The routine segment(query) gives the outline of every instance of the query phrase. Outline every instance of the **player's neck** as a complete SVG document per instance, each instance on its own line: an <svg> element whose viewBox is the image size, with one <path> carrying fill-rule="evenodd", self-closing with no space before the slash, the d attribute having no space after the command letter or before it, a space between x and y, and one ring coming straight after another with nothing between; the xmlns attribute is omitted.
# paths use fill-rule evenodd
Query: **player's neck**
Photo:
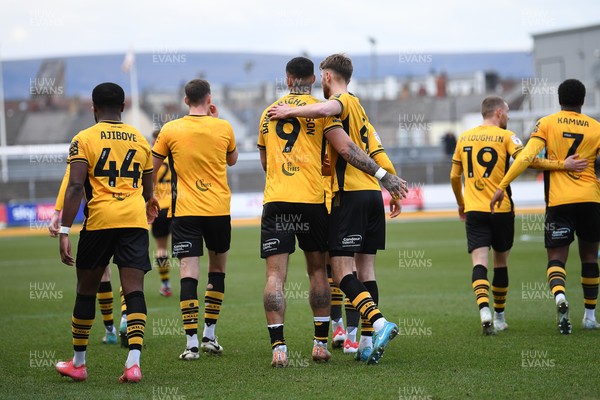
<svg viewBox="0 0 600 400"><path fill-rule="evenodd" d="M494 120L484 119L481 125L482 126L493 126L497 127L499 126L498 122Z"/></svg>
<svg viewBox="0 0 600 400"><path fill-rule="evenodd" d="M98 123L103 122L120 122L121 120L121 114L119 113L108 113L104 114L98 114L97 117L97 121Z"/></svg>
<svg viewBox="0 0 600 400"><path fill-rule="evenodd" d="M561 110L564 111L575 112L581 114L581 109L583 108L579 107L561 106Z"/></svg>
<svg viewBox="0 0 600 400"><path fill-rule="evenodd" d="M206 115L208 114L207 109L207 107L201 106L190 106L189 111L189 115L201 116Z"/></svg>
<svg viewBox="0 0 600 400"><path fill-rule="evenodd" d="M290 93L292 95L310 95L311 93L311 87L309 86L296 86L292 87L289 87Z"/></svg>
<svg viewBox="0 0 600 400"><path fill-rule="evenodd" d="M343 84L332 84L331 87L331 93L335 95L336 94L349 93L347 85Z"/></svg>

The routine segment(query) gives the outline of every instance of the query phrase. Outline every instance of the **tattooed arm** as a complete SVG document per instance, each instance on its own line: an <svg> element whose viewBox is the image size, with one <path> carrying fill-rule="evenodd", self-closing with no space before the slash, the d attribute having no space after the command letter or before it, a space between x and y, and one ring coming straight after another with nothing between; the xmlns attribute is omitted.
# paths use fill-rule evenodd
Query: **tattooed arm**
<svg viewBox="0 0 600 400"><path fill-rule="evenodd" d="M351 140L344 130L340 128L335 128L326 133L326 137L334 149L339 153L342 158L355 167L372 176L380 169L380 166L354 143ZM406 198L407 192L407 185L405 181L394 174L386 173L380 180L385 189L389 191L392 196Z"/></svg>

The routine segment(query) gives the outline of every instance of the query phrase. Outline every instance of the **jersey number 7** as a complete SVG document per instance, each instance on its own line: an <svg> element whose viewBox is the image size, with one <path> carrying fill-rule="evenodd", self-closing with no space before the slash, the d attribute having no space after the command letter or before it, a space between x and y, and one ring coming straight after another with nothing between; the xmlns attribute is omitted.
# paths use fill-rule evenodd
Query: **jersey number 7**
<svg viewBox="0 0 600 400"><path fill-rule="evenodd" d="M563 132L563 138L574 139L574 141L568 151L567 156L568 157L569 157L575 154L578 147L581 143L583 141L584 135L580 133L577 133Z"/></svg>

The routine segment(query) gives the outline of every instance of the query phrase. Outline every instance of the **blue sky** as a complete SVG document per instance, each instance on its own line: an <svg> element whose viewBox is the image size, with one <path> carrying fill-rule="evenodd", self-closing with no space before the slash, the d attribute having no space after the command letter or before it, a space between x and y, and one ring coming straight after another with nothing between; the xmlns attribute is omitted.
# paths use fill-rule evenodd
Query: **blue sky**
<svg viewBox="0 0 600 400"><path fill-rule="evenodd" d="M565 2L533 0L528 1L506 0L499 2L482 2L459 0L450 2L360 1L354 0L279 2L256 0L252 2L235 0L211 1L171 0L167 1L109 0L94 2L58 0L51 1L30 0L5 6L0 16L0 56L4 59L16 59L86 54L123 53L132 45L136 51L151 52L205 51L328 54L333 52L368 53L372 50L368 37L375 38L377 53L408 53L528 50L532 48L531 34L596 24L600 23L600 1L586 0Z"/></svg>

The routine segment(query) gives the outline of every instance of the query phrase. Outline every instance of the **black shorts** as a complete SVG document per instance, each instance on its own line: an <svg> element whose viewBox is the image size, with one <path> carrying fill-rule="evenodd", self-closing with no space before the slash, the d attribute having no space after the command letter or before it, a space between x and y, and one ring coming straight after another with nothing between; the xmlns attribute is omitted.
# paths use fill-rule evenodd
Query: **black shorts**
<svg viewBox="0 0 600 400"><path fill-rule="evenodd" d="M158 215L155 219L152 224L151 231L154 238L161 238L166 237L170 234L171 228L171 218L167 217L168 213L168 207L167 209L163 209L159 211Z"/></svg>
<svg viewBox="0 0 600 400"><path fill-rule="evenodd" d="M76 268L91 269L98 267L106 267L109 263L112 256L113 258L113 263L120 267L129 267L147 271L151 270L151 264L149 258L149 237L147 229L137 228L114 228L108 229L90 231L83 229L80 233L76 258Z"/></svg>
<svg viewBox="0 0 600 400"><path fill-rule="evenodd" d="M279 254L292 254L295 250L295 241L297 237L299 246L303 251L310 252L319 251L324 253L327 249L327 210L324 203L318 204L271 202L264 205L261 221L261 258Z"/></svg>
<svg viewBox="0 0 600 400"><path fill-rule="evenodd" d="M574 241L575 233L579 239L588 242L596 242L600 241L600 203L595 203L588 202L584 203L578 203L555 206L546 208L545 227L545 248L553 248L567 246Z"/></svg>
<svg viewBox="0 0 600 400"><path fill-rule="evenodd" d="M515 217L513 212L492 214L488 212L471 211L466 213L466 231L469 253L478 248L491 246L496 252L504 252L512 249L514 238L514 223Z"/></svg>
<svg viewBox="0 0 600 400"><path fill-rule="evenodd" d="M375 254L377 250L384 249L386 232L385 227L385 211L381 192L374 190L338 192L332 200L328 240L330 256L352 256L357 253Z"/></svg>
<svg viewBox="0 0 600 400"><path fill-rule="evenodd" d="M172 234L172 249L173 257L181 258L188 257L195 257L203 255L203 239L206 244L206 248L217 253L224 253L228 251L230 247L231 237L231 217L228 215L224 216L186 216L173 218L171 230Z"/></svg>

